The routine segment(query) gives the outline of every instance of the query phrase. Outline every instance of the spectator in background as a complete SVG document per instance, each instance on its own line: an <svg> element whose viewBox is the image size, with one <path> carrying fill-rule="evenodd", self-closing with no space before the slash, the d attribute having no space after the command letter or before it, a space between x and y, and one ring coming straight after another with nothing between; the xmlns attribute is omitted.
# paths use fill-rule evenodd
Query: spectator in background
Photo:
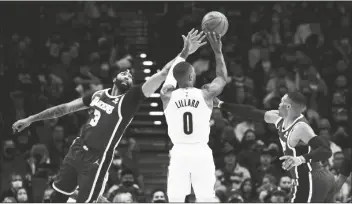
<svg viewBox="0 0 352 204"><path fill-rule="evenodd" d="M254 184L251 179L245 179L242 183L239 190L240 193L242 198L243 198L245 203L253 203L257 202L258 198Z"/></svg>
<svg viewBox="0 0 352 204"><path fill-rule="evenodd" d="M217 174L222 174L223 176L223 184L230 190L235 190L239 189L242 183L245 179L251 178L251 176L247 168L243 167L238 163L237 159L236 152L232 151L228 151L230 152L227 152L224 158L224 164L223 168L217 170Z"/></svg>
<svg viewBox="0 0 352 204"><path fill-rule="evenodd" d="M28 193L26 189L22 187L18 189L17 188L15 199L16 197L17 202L20 203L24 203L33 202L29 200Z"/></svg>
<svg viewBox="0 0 352 204"><path fill-rule="evenodd" d="M17 203L16 199L13 197L5 197L3 201L1 202L4 203Z"/></svg>
<svg viewBox="0 0 352 204"><path fill-rule="evenodd" d="M273 190L273 192L270 192L268 200L269 203L285 203L287 197L285 192L280 190Z"/></svg>
<svg viewBox="0 0 352 204"><path fill-rule="evenodd" d="M22 176L18 174L14 173L13 172L10 176L10 188L4 192L2 193L1 198L0 200L4 200L7 197L11 197L16 198L17 196L17 191L25 186L24 183Z"/></svg>
<svg viewBox="0 0 352 204"><path fill-rule="evenodd" d="M131 192L125 191L127 192L119 192L113 197L113 201L111 202L116 203L135 203L136 201L133 196Z"/></svg>
<svg viewBox="0 0 352 204"><path fill-rule="evenodd" d="M139 186L135 183L135 179L131 170L123 170L121 173L121 184L117 185L116 184L110 187L110 188L108 191L106 196L108 200L112 200L116 198L116 196L114 196L120 192L129 192L135 198L136 198L142 193L140 190Z"/></svg>
<svg viewBox="0 0 352 204"><path fill-rule="evenodd" d="M151 196L152 194L151 202L154 203L168 203L168 201L167 196L165 191L161 189L156 189L152 191Z"/></svg>
<svg viewBox="0 0 352 204"><path fill-rule="evenodd" d="M288 176L285 176L285 175L281 177L279 181L279 190L284 191L288 197L289 193L290 195L292 184L293 184L293 180Z"/></svg>

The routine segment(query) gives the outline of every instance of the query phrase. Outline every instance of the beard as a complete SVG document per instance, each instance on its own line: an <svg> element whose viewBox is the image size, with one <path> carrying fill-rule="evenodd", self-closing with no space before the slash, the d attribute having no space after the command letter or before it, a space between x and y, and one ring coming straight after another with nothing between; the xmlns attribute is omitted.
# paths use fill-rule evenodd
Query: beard
<svg viewBox="0 0 352 204"><path fill-rule="evenodd" d="M116 79L114 83L118 89L121 93L125 93L131 88L131 84L127 82L119 80Z"/></svg>

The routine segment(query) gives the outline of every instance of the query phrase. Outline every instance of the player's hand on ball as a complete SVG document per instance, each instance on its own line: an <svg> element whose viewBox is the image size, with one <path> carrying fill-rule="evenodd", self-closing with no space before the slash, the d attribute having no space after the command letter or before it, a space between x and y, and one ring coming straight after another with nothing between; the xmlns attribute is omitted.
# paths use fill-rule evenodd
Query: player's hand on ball
<svg viewBox="0 0 352 204"><path fill-rule="evenodd" d="M205 38L206 37L203 31L202 31L198 33L198 30L196 30L192 29L188 34L187 36L182 35L182 36L184 43L184 49L187 50L189 54L191 54L195 52L200 47L206 44L206 41L202 42Z"/></svg>
<svg viewBox="0 0 352 204"><path fill-rule="evenodd" d="M31 124L31 121L27 118L19 120L12 125L12 128L14 133L19 132L20 132Z"/></svg>
<svg viewBox="0 0 352 204"><path fill-rule="evenodd" d="M210 44L212 48L215 53L220 53L222 52L222 48L221 35L218 34L214 32L207 32L206 35Z"/></svg>
<svg viewBox="0 0 352 204"><path fill-rule="evenodd" d="M283 156L278 159L283 160L285 161L282 163L282 167L283 169L288 171L292 168L298 166L302 164L302 160L300 158L291 156Z"/></svg>

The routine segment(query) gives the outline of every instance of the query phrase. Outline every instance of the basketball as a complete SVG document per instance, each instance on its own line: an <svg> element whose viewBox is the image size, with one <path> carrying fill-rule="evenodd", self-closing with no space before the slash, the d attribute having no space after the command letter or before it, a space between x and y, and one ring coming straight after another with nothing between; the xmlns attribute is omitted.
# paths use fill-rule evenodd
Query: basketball
<svg viewBox="0 0 352 204"><path fill-rule="evenodd" d="M203 31L206 32L215 32L223 36L226 34L229 25L228 20L225 15L221 13L216 11L212 11L212 12L207 13L203 18L201 26Z"/></svg>

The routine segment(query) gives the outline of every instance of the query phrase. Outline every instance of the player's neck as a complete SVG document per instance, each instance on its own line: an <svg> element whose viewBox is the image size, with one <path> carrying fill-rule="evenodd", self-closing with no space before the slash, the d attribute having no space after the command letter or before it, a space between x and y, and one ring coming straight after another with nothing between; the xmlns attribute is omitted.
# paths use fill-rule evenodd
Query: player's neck
<svg viewBox="0 0 352 204"><path fill-rule="evenodd" d="M186 88L193 87L193 84L189 83L184 83L186 84L179 84L179 88Z"/></svg>
<svg viewBox="0 0 352 204"><path fill-rule="evenodd" d="M111 91L111 95L113 96L117 96L123 94L118 90L119 89L115 86L114 85Z"/></svg>
<svg viewBox="0 0 352 204"><path fill-rule="evenodd" d="M284 118L284 127L287 127L293 123L294 123L297 118L300 117L301 114L293 114L295 115L290 115Z"/></svg>

